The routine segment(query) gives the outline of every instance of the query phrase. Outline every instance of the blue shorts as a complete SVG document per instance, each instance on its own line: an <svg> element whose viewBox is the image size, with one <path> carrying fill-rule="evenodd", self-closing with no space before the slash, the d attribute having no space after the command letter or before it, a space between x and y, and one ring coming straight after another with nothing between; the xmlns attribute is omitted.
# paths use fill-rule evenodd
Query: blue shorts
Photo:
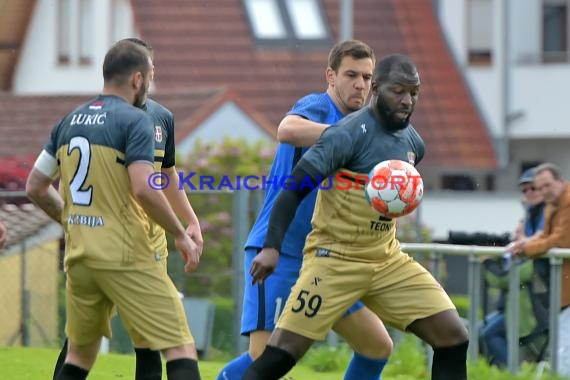
<svg viewBox="0 0 570 380"><path fill-rule="evenodd" d="M280 255L276 270L261 284L252 285L252 278L249 272L251 264L260 249L254 248L245 249L244 262L245 283L244 290L241 329L241 334L246 336L253 331L273 331L276 325L278 319L289 296L291 289L297 280L302 263L302 259L286 255ZM346 316L364 307L363 303L358 301L343 315Z"/></svg>

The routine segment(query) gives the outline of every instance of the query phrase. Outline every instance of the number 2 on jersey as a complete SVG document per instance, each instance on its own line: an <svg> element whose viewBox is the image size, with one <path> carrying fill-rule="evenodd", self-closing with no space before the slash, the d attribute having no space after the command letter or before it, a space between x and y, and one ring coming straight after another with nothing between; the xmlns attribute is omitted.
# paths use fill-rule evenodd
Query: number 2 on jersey
<svg viewBox="0 0 570 380"><path fill-rule="evenodd" d="M78 165L71 181L70 186L71 195L73 203L77 205L89 206L92 201L93 186L83 189L89 170L91 155L91 149L89 141L84 137L78 136L72 138L69 143L67 153L69 157L75 149L79 149L79 158Z"/></svg>

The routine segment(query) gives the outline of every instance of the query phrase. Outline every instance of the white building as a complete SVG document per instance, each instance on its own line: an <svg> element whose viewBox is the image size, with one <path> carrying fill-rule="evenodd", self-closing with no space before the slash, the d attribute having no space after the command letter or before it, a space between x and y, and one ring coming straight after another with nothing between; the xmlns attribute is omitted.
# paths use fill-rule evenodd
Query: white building
<svg viewBox="0 0 570 380"><path fill-rule="evenodd" d="M569 28L568 0L435 0L437 11L444 32L458 64L465 73L471 89L494 136L500 147L502 168L495 176L497 189L509 191L522 169L537 163L549 161L558 164L566 177L570 179L570 108L568 104L566 89L570 84L570 56L568 52Z"/></svg>

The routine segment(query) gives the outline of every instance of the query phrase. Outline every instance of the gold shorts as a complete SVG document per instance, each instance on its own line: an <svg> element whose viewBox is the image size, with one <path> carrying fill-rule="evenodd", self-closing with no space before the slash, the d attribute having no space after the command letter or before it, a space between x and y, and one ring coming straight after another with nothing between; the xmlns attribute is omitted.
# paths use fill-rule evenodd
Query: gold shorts
<svg viewBox="0 0 570 380"><path fill-rule="evenodd" d="M375 263L357 262L330 256L316 256L314 251L305 253L300 276L292 290L276 327L291 331L314 340L323 340L335 322L341 318L349 307L359 300L380 317L385 323L404 331L413 321L431 316L443 311L456 308L449 297L440 285L426 269L403 252L398 252L385 260Z"/></svg>
<svg viewBox="0 0 570 380"><path fill-rule="evenodd" d="M66 301L67 313L66 334L73 343L81 345L92 343L102 336L111 337L111 319L116 308L135 346L160 350L192 343L194 341L189 329L183 305L176 288L167 274L165 266L160 263L150 268L127 271L94 269L77 262L67 270Z"/></svg>

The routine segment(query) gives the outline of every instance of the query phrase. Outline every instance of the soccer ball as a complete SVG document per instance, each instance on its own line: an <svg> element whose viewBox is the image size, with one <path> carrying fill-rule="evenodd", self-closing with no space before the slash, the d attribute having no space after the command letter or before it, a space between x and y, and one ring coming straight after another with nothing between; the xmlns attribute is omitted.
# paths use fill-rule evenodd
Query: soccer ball
<svg viewBox="0 0 570 380"><path fill-rule="evenodd" d="M423 196L423 181L421 176L414 166L404 161L398 160L387 160L381 162L374 167L369 174L369 180L366 186L365 193L367 199L372 208L387 218L396 218L409 214L415 210L419 205Z"/></svg>

